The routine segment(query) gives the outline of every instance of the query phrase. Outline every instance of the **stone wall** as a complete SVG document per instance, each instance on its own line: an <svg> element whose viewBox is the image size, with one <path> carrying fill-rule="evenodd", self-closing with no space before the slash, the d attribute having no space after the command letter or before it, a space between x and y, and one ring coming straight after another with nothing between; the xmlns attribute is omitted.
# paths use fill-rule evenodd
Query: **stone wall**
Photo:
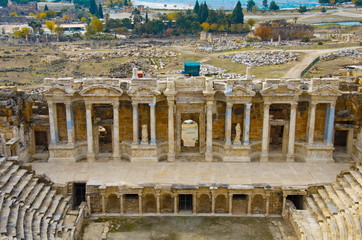
<svg viewBox="0 0 362 240"><path fill-rule="evenodd" d="M119 131L120 137L119 135L120 141L120 142L130 140L131 142L132 138L132 134L133 130L132 129L133 127L132 122L133 124L132 115L132 106L130 101L120 101L120 106L119 113L120 111L119 126Z"/></svg>
<svg viewBox="0 0 362 240"><path fill-rule="evenodd" d="M263 120L263 113L264 115L263 104L261 103L253 103L252 107L251 108L251 119L250 136L250 140L261 140L262 136Z"/></svg>
<svg viewBox="0 0 362 240"><path fill-rule="evenodd" d="M307 128L308 120L308 106L309 108L308 102L299 102L297 108L296 127L296 131L295 140L298 141L305 141L306 139Z"/></svg>
<svg viewBox="0 0 362 240"><path fill-rule="evenodd" d="M213 139L216 140L224 141L225 137L225 116L226 104L223 102L218 101L214 104L216 104L216 113L213 114Z"/></svg>
<svg viewBox="0 0 362 240"><path fill-rule="evenodd" d="M76 141L85 141L87 140L87 136L86 117L86 113L85 104L81 102L76 102L73 106L74 121L75 127L75 137Z"/></svg>
<svg viewBox="0 0 362 240"><path fill-rule="evenodd" d="M327 104L318 104L316 108L316 112L315 127L315 135L314 137L315 141L323 141L324 139L324 135L326 112Z"/></svg>
<svg viewBox="0 0 362 240"><path fill-rule="evenodd" d="M167 141L168 137L168 108L167 101L161 101L156 104L156 110L155 108L156 114L156 138L158 142Z"/></svg>

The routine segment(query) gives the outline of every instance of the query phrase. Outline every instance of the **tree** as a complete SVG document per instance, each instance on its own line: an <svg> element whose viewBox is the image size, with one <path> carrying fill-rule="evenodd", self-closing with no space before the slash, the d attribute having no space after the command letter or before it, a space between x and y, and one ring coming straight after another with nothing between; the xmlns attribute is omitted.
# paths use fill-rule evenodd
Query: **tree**
<svg viewBox="0 0 362 240"><path fill-rule="evenodd" d="M248 0L247 5L247 11L250 12L251 12L253 8L256 4L255 4L254 0Z"/></svg>
<svg viewBox="0 0 362 240"><path fill-rule="evenodd" d="M129 5L127 0L124 0L123 4L124 6L128 6Z"/></svg>
<svg viewBox="0 0 362 240"><path fill-rule="evenodd" d="M97 6L95 0L90 0L89 12L93 15L96 15L97 13Z"/></svg>
<svg viewBox="0 0 362 240"><path fill-rule="evenodd" d="M251 18L247 20L247 23L251 26L249 27L253 27L253 25L257 22L253 19Z"/></svg>
<svg viewBox="0 0 362 240"><path fill-rule="evenodd" d="M231 15L231 23L234 24L243 24L244 22L244 16L242 10L241 4L239 0L238 1Z"/></svg>
<svg viewBox="0 0 362 240"><path fill-rule="evenodd" d="M103 11L101 4L99 3L97 14L98 18L103 19L104 18Z"/></svg>
<svg viewBox="0 0 362 240"><path fill-rule="evenodd" d="M102 32L103 30L103 25L102 21L95 17L91 20L91 21L89 25L93 27L91 28L94 28L94 32L97 33Z"/></svg>
<svg viewBox="0 0 362 240"><path fill-rule="evenodd" d="M28 24L33 30L34 33L39 32L40 32L40 30L42 26L40 23L33 20L34 21L32 21L29 23Z"/></svg>
<svg viewBox="0 0 362 240"><path fill-rule="evenodd" d="M269 7L270 10L273 11L277 11L281 8L274 2L276 1L271 1Z"/></svg>
<svg viewBox="0 0 362 240"><path fill-rule="evenodd" d="M201 24L201 28L202 27L204 31L209 31L210 29L210 24L206 22L205 22Z"/></svg>
<svg viewBox="0 0 362 240"><path fill-rule="evenodd" d="M200 7L198 0L196 0L196 2L193 10L194 12L194 13L198 14Z"/></svg>
<svg viewBox="0 0 362 240"><path fill-rule="evenodd" d="M17 30L13 32L15 33L13 35L18 38L26 38L30 33L30 29L26 27L22 27L21 30Z"/></svg>
<svg viewBox="0 0 362 240"><path fill-rule="evenodd" d="M47 3L44 8L44 11L49 11L49 9L47 5Z"/></svg>
<svg viewBox="0 0 362 240"><path fill-rule="evenodd" d="M300 6L300 8L298 10L299 13L303 14L303 13L308 11L307 7L305 6Z"/></svg>
<svg viewBox="0 0 362 240"><path fill-rule="evenodd" d="M324 4L329 4L329 0L319 0L318 2L323 5Z"/></svg>
<svg viewBox="0 0 362 240"><path fill-rule="evenodd" d="M0 6L5 7L3 8L7 7L8 3L8 0L0 0Z"/></svg>
<svg viewBox="0 0 362 240"><path fill-rule="evenodd" d="M262 26L259 26L255 29L254 34L256 36L263 40L267 40L268 39L270 35L272 30L266 26L260 25Z"/></svg>
<svg viewBox="0 0 362 240"><path fill-rule="evenodd" d="M323 13L327 12L326 8L324 7L322 7L321 12Z"/></svg>
<svg viewBox="0 0 362 240"><path fill-rule="evenodd" d="M87 18L85 17L83 17L79 20L84 23L87 21Z"/></svg>
<svg viewBox="0 0 362 240"><path fill-rule="evenodd" d="M45 24L47 28L51 31L52 34L55 29L55 25L54 21L46 21Z"/></svg>
<svg viewBox="0 0 362 240"><path fill-rule="evenodd" d="M263 0L263 2L262 3L264 8L267 9L268 7L268 0Z"/></svg>
<svg viewBox="0 0 362 240"><path fill-rule="evenodd" d="M257 12L259 9L259 7L255 5L254 7L253 5L252 12Z"/></svg>
<svg viewBox="0 0 362 240"><path fill-rule="evenodd" d="M165 27L164 23L160 20L152 20L145 24L144 23L144 27L147 33L154 34L158 34L163 32L165 28Z"/></svg>
<svg viewBox="0 0 362 240"><path fill-rule="evenodd" d="M146 11L145 19L145 23L148 23L149 22L148 11Z"/></svg>
<svg viewBox="0 0 362 240"><path fill-rule="evenodd" d="M356 0L355 3L356 11L357 9L357 7L362 7L362 0Z"/></svg>
<svg viewBox="0 0 362 240"><path fill-rule="evenodd" d="M202 23L206 21L208 17L209 13L208 5L207 5L205 1L203 4L201 4L199 11L199 22Z"/></svg>

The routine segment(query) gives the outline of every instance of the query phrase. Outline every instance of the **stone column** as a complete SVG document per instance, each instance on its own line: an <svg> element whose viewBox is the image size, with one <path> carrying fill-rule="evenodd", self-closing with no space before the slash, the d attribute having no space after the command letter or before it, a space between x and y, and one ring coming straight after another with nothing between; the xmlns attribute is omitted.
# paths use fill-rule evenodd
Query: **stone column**
<svg viewBox="0 0 362 240"><path fill-rule="evenodd" d="M19 133L20 141L24 147L25 146L27 145L27 142L25 138L25 131L24 126L25 125L21 124L20 125Z"/></svg>
<svg viewBox="0 0 362 240"><path fill-rule="evenodd" d="M160 214L161 213L160 208L160 194L158 191L156 194L156 202L157 210L157 214Z"/></svg>
<svg viewBox="0 0 362 240"><path fill-rule="evenodd" d="M92 212L91 208L91 204L90 197L88 194L86 197L86 200L89 212L90 214Z"/></svg>
<svg viewBox="0 0 362 240"><path fill-rule="evenodd" d="M139 214L142 214L142 194L140 193L138 194L139 206Z"/></svg>
<svg viewBox="0 0 362 240"><path fill-rule="evenodd" d="M248 202L247 211L247 215L250 216L251 214L251 210L252 198L252 194L248 194Z"/></svg>
<svg viewBox="0 0 362 240"><path fill-rule="evenodd" d="M327 144L333 144L333 140L334 126L335 109L335 103L333 102L330 107L329 114L328 123L327 140Z"/></svg>
<svg viewBox="0 0 362 240"><path fill-rule="evenodd" d="M260 162L267 162L268 160L268 156L269 138L269 115L270 103L264 103L264 111L263 124L262 143L262 150L260 160Z"/></svg>
<svg viewBox="0 0 362 240"><path fill-rule="evenodd" d="M212 111L213 101L207 101L207 123L206 142L206 148L205 157L205 161L209 161L209 162L213 161L212 144Z"/></svg>
<svg viewBox="0 0 362 240"><path fill-rule="evenodd" d="M212 207L211 212L212 210L212 215L216 214L215 213L215 194L213 190L212 192L212 197L211 195L212 199Z"/></svg>
<svg viewBox="0 0 362 240"><path fill-rule="evenodd" d="M88 149L87 156L87 161L89 162L93 162L95 161L95 157L93 139L93 135L92 116L92 104L90 103L86 103L86 115L87 133L87 151Z"/></svg>
<svg viewBox="0 0 362 240"><path fill-rule="evenodd" d="M269 216L269 210L270 200L270 196L267 195L266 198L266 207L265 216Z"/></svg>
<svg viewBox="0 0 362 240"><path fill-rule="evenodd" d="M51 138L50 143L55 144L58 140L58 135L57 118L57 114L56 103L50 102L48 102L49 119L50 137Z"/></svg>
<svg viewBox="0 0 362 240"><path fill-rule="evenodd" d="M68 144L73 144L75 140L74 123L74 116L73 112L72 103L68 102L70 103L65 103L66 109L66 116L67 132Z"/></svg>
<svg viewBox="0 0 362 240"><path fill-rule="evenodd" d="M112 159L115 160L120 160L120 151L119 132L119 103L118 101L114 103L113 104L113 154Z"/></svg>
<svg viewBox="0 0 362 240"><path fill-rule="evenodd" d="M249 145L250 143L250 139L249 141L250 135L250 119L251 103L247 103L249 104L245 104L244 113L244 121L243 138L243 144L245 145Z"/></svg>
<svg viewBox="0 0 362 240"><path fill-rule="evenodd" d="M1 152L7 157L8 157L6 149L6 138L5 134L0 134L0 138L1 142L0 151Z"/></svg>
<svg viewBox="0 0 362 240"><path fill-rule="evenodd" d="M196 215L197 211L197 193L193 194L193 215Z"/></svg>
<svg viewBox="0 0 362 240"><path fill-rule="evenodd" d="M139 133L138 135L139 130L138 125L139 127L138 118L138 103L136 103L132 102L133 112L133 143L134 145L138 145L139 141Z"/></svg>
<svg viewBox="0 0 362 240"><path fill-rule="evenodd" d="M174 199L174 214L177 215L178 213L178 196L176 193L173 195Z"/></svg>
<svg viewBox="0 0 362 240"><path fill-rule="evenodd" d="M175 161L175 139L174 130L175 132L174 125L174 102L173 100L169 100L168 103L168 161Z"/></svg>
<svg viewBox="0 0 362 240"><path fill-rule="evenodd" d="M101 196L102 209L102 213L105 214L106 210L105 207L106 209L105 202L105 196L103 193Z"/></svg>
<svg viewBox="0 0 362 240"><path fill-rule="evenodd" d="M362 126L360 126L359 132L357 138L357 142L361 147L362 145Z"/></svg>
<svg viewBox="0 0 362 240"><path fill-rule="evenodd" d="M233 207L232 206L233 194L229 193L229 215L232 215Z"/></svg>
<svg viewBox="0 0 362 240"><path fill-rule="evenodd" d="M229 103L228 101L227 105L225 119L225 145L227 146L231 146L231 140L232 122L232 111L233 103Z"/></svg>
<svg viewBox="0 0 362 240"><path fill-rule="evenodd" d="M330 105L327 105L326 112L325 124L324 131L324 142L327 142L328 128L328 124L330 116Z"/></svg>
<svg viewBox="0 0 362 240"><path fill-rule="evenodd" d="M120 194L120 213L123 214L124 214L124 194Z"/></svg>
<svg viewBox="0 0 362 240"><path fill-rule="evenodd" d="M297 103L291 103L290 123L289 126L289 134L288 149L287 158L287 162L293 162L294 160L295 134L296 121Z"/></svg>
<svg viewBox="0 0 362 240"><path fill-rule="evenodd" d="M316 109L316 105L318 104L312 102L311 104L310 102L310 110L309 121L308 138L308 144L311 145L314 143L314 139L315 125Z"/></svg>
<svg viewBox="0 0 362 240"><path fill-rule="evenodd" d="M150 108L150 135L151 135L150 139L150 143L151 145L155 145L156 143L156 124L155 107L156 103L151 103L149 104Z"/></svg>
<svg viewBox="0 0 362 240"><path fill-rule="evenodd" d="M283 193L283 198L282 213L282 217L284 217L285 211L286 200L287 194Z"/></svg>

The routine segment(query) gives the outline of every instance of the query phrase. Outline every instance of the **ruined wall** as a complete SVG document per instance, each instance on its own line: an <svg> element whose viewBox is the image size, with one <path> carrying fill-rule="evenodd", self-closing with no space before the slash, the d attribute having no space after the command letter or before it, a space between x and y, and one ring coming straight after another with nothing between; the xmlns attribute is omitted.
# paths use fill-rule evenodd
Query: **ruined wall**
<svg viewBox="0 0 362 240"><path fill-rule="evenodd" d="M58 131L59 141L67 141L67 132L66 117L66 113L65 104L61 103L57 103L56 106L57 111L57 115Z"/></svg>
<svg viewBox="0 0 362 240"><path fill-rule="evenodd" d="M162 141L167 141L168 137L168 108L167 101L161 101L156 104L156 137L157 141L161 142Z"/></svg>
<svg viewBox="0 0 362 240"><path fill-rule="evenodd" d="M132 135L133 131L132 106L130 101L120 101L119 118L119 134L120 142L124 141L129 140L131 141L133 136Z"/></svg>
<svg viewBox="0 0 362 240"><path fill-rule="evenodd" d="M226 104L225 102L217 101L216 104L216 113L213 114L213 135L213 139L216 140L224 141L225 137L225 118Z"/></svg>
<svg viewBox="0 0 362 240"><path fill-rule="evenodd" d="M317 104L316 109L315 129L314 138L315 141L323 141L324 139L325 120L326 116L326 112L327 104Z"/></svg>
<svg viewBox="0 0 362 240"><path fill-rule="evenodd" d="M253 103L251 109L250 136L250 140L261 140L262 136L263 122L263 113L264 115L263 104L261 103Z"/></svg>
<svg viewBox="0 0 362 240"><path fill-rule="evenodd" d="M309 106L308 102L299 102L297 107L296 126L296 131L295 140L298 141L306 141L307 128L308 120L308 110Z"/></svg>
<svg viewBox="0 0 362 240"><path fill-rule="evenodd" d="M272 192L271 192L269 200L269 213L272 214L280 214L282 210L283 196L282 191L274 191Z"/></svg>
<svg viewBox="0 0 362 240"><path fill-rule="evenodd" d="M77 102L73 103L74 122L75 126L75 140L78 141L85 141L87 140L87 136L86 117L86 110L84 102Z"/></svg>

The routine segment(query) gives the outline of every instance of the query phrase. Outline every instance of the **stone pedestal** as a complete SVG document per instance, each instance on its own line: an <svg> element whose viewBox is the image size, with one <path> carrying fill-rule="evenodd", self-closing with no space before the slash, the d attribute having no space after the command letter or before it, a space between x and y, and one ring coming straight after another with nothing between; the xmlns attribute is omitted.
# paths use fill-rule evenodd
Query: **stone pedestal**
<svg viewBox="0 0 362 240"><path fill-rule="evenodd" d="M251 149L250 145L236 145L232 144L230 148L225 150L225 154L223 160L225 162L250 162L250 155Z"/></svg>

